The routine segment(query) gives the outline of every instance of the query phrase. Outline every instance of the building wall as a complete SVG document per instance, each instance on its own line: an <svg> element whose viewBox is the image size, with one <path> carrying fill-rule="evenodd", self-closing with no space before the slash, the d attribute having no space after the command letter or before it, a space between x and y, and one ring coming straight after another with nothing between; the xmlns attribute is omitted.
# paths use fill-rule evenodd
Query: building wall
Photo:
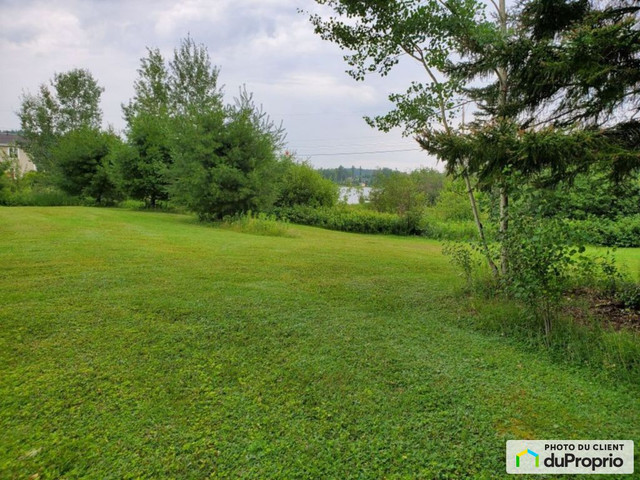
<svg viewBox="0 0 640 480"><path fill-rule="evenodd" d="M3 144L4 145L0 145L0 161L13 160L17 160L18 172L20 176L21 176L30 171L36 171L36 166L31 161L29 157L24 150L16 146Z"/></svg>

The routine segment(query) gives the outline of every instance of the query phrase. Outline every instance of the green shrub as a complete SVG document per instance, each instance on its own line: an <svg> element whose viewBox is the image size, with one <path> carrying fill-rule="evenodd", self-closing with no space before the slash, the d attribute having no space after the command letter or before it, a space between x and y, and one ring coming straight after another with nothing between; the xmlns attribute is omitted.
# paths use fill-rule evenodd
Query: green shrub
<svg viewBox="0 0 640 480"><path fill-rule="evenodd" d="M423 222L422 226L423 230L421 234L426 237L440 240L457 241L475 241L478 237L477 227L473 221L446 221L433 219L432 217L427 217ZM494 238L496 234L489 230L485 229L485 233L489 239Z"/></svg>
<svg viewBox="0 0 640 480"><path fill-rule="evenodd" d="M11 206L74 206L85 205L86 201L79 197L70 195L55 188L50 187L42 189L27 189L13 193L8 193L0 198L0 205Z"/></svg>
<svg viewBox="0 0 640 480"><path fill-rule="evenodd" d="M294 223L347 232L373 234L413 235L440 240L471 241L477 239L477 232L475 224L470 221L448 222L437 220L431 217L378 212L359 205L341 205L331 208L324 207L316 208L308 206L299 205L293 207L273 209L276 216ZM495 235L491 232L487 232L490 239Z"/></svg>
<svg viewBox="0 0 640 480"><path fill-rule="evenodd" d="M614 220L603 218L596 218L585 220L574 220L569 222L573 233L574 240L594 245L624 247L640 247L640 214L635 216L621 217Z"/></svg>
<svg viewBox="0 0 640 480"><path fill-rule="evenodd" d="M112 204L124 197L116 184L113 172L113 163L109 153L123 142L114 133L100 131L95 128L83 128L71 131L60 138L52 151L52 156L55 165L53 178L57 187L70 195L94 199L96 204Z"/></svg>
<svg viewBox="0 0 640 480"><path fill-rule="evenodd" d="M283 172L281 182L280 191L276 202L276 206L283 207L292 207L298 205L305 205L313 207L332 207L337 203L339 192L338 186L331 181L326 179L308 163L295 163L291 160L285 159L282 163Z"/></svg>
<svg viewBox="0 0 640 480"><path fill-rule="evenodd" d="M622 283L618 288L616 292L616 298L622 303L625 308L636 310L640 310L640 284L636 283L627 281Z"/></svg>
<svg viewBox="0 0 640 480"><path fill-rule="evenodd" d="M319 227L334 230L357 233L405 235L410 234L410 225L399 215L387 213L383 213L361 208L352 208L345 206L340 206L332 208L314 208L307 206L297 206L289 208L279 208L274 211L279 218L295 223Z"/></svg>

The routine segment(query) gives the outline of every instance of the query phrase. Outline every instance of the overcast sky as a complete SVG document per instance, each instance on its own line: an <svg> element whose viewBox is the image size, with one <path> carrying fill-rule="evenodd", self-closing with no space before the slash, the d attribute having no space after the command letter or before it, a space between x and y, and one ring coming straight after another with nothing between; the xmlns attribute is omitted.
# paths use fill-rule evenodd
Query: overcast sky
<svg viewBox="0 0 640 480"><path fill-rule="evenodd" d="M365 115L375 115L389 111L388 94L405 90L411 80L420 79L421 71L411 64L401 65L385 79L373 77L364 82L356 82L346 74L341 49L315 36L306 16L298 13L298 9L318 9L312 0L68 0L64 1L0 0L0 51L2 55L2 85L0 89L0 130L20 128L16 114L22 92L36 92L38 85L51 79L54 73L77 68L88 68L104 89L102 104L105 125L109 124L121 131L124 127L120 105L131 98L140 58L146 55L146 47L158 47L167 59L182 39L190 34L196 42L206 45L213 63L221 67L220 79L229 102L243 83L271 117L282 122L287 132L288 148L319 167L360 166L365 168L386 167L407 170L423 166L441 168L410 139L401 137L400 132L382 133L371 129L361 118ZM363 153L391 150L395 153Z"/></svg>

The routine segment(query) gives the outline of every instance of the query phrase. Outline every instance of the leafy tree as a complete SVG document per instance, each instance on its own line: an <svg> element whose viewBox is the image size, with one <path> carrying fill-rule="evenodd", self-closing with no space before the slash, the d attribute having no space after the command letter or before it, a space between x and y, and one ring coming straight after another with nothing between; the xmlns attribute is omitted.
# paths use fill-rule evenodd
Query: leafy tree
<svg viewBox="0 0 640 480"><path fill-rule="evenodd" d="M183 126L209 117L216 117L222 109L222 94L217 85L219 68L212 66L206 47L195 43L189 36L181 42L168 66L158 49L148 49L147 57L143 58L138 72L139 76L134 85L135 96L127 105L123 105L123 112L128 124L128 142L132 150L123 153L120 159L122 186L130 196L143 200L153 209L158 201L168 199L171 180L170 174L173 162L172 143L177 132L187 136L197 143L197 130L180 131ZM213 132L200 132L207 136Z"/></svg>
<svg viewBox="0 0 640 480"><path fill-rule="evenodd" d="M504 1L500 0L499 11L500 23L496 25L485 20L484 4L475 0L423 1L418 0L408 1L363 2L358 0L316 0L317 4L326 5L333 10L334 16L311 15L310 19L316 31L322 38L333 42L349 52L344 58L352 68L348 73L357 80L363 80L367 74L374 73L386 76L401 60L410 59L422 69L424 77L412 82L404 93L395 93L388 96L396 108L385 115L367 119L369 124L384 131L400 126L407 135L421 134L427 131L443 131L450 135L454 132L452 120L459 108L468 99L465 87L471 83L451 66L459 64L461 57L470 53L485 52L490 53L490 47L502 41L506 21ZM467 157L446 158L450 173L459 173L465 180L470 203L487 260L493 271L498 273L488 249L467 164ZM505 78L498 65L493 63L502 83Z"/></svg>
<svg viewBox="0 0 640 480"><path fill-rule="evenodd" d="M370 204L378 211L405 215L411 212L421 212L425 207L427 202L424 194L417 188L413 178L408 174L400 172L395 172L390 175L382 178L376 181L376 186L372 191L370 195Z"/></svg>
<svg viewBox="0 0 640 480"><path fill-rule="evenodd" d="M553 217L584 220L592 217L614 219L623 216L628 216L640 214L640 180L637 174L617 182L612 181L607 172L594 170L587 173L578 174L572 182L562 181L548 188L530 186L523 189L522 194L518 200L520 210L530 215L537 214L544 217Z"/></svg>
<svg viewBox="0 0 640 480"><path fill-rule="evenodd" d="M102 117L102 112L100 108L100 97L104 90L93 77L89 70L83 69L74 69L65 73L55 74L52 84L55 90L57 103L56 109L57 133L64 134L74 130L87 127L96 129L100 128Z"/></svg>
<svg viewBox="0 0 640 480"><path fill-rule="evenodd" d="M164 58L158 49L153 49L147 48L147 57L143 57L140 61L140 66L138 70L138 78L134 83L134 98L127 104L122 106L125 119L129 125L137 115L145 115L155 117L162 117L168 114L169 98L169 73Z"/></svg>
<svg viewBox="0 0 640 480"><path fill-rule="evenodd" d="M158 49L148 49L148 56L141 59L141 65L138 71L139 77L134 84L135 96L127 105L123 105L124 116L128 124L127 138L130 148L121 151L118 160L122 188L132 197L145 201L148 207L155 208L157 201L168 199L168 192L170 181L169 172L173 162L171 154L172 127L169 109L169 73L164 60Z"/></svg>
<svg viewBox="0 0 640 480"><path fill-rule="evenodd" d="M54 178L58 186L68 194L94 198L97 203L109 203L120 198L121 195L113 178L113 157L112 152L121 144L121 140L114 134L110 132L102 132L96 129L88 127L83 127L69 132L62 136L53 149L52 156L55 162Z"/></svg>
<svg viewBox="0 0 640 480"><path fill-rule="evenodd" d="M18 114L21 123L22 135L25 140L23 146L40 172L45 172L51 169L51 150L54 145L59 134L54 120L57 113L57 105L54 97L49 89L44 84L39 87L39 95L24 94Z"/></svg>
<svg viewBox="0 0 640 480"><path fill-rule="evenodd" d="M50 83L50 87L43 83L39 88L39 92L35 95L27 93L23 95L18 115L20 119L22 134L26 141L24 147L29 154L40 172L45 172L52 169L52 150L60 137L76 129L87 128L99 128L101 122L102 114L99 106L102 89L87 69L75 69L65 73L55 74Z"/></svg>
<svg viewBox="0 0 640 480"><path fill-rule="evenodd" d="M444 174L434 169L428 168L421 168L411 172L410 175L417 190L424 195L427 205L432 206L435 204L439 197L444 185Z"/></svg>
<svg viewBox="0 0 640 480"><path fill-rule="evenodd" d="M167 200L169 196L170 176L170 171L173 161L171 150L172 131L168 117L156 117L142 113L131 119L128 132L128 148L120 150L117 162L120 172L120 182L124 190L130 197L145 201L148 207L155 208L158 201Z"/></svg>
<svg viewBox="0 0 640 480"><path fill-rule="evenodd" d="M388 175L379 175L370 196L370 203L372 207L381 212L396 213L404 217L407 221L408 231L418 231L419 224L427 206L434 205L442 189L444 175L432 169L419 169L408 174L400 172L393 172Z"/></svg>
<svg viewBox="0 0 640 480"><path fill-rule="evenodd" d="M276 205L283 207L291 207L297 205L306 205L314 207L331 207L335 205L338 199L339 194L337 185L330 180L326 179L307 162L299 163L294 162L287 157L282 161L284 169Z"/></svg>
<svg viewBox="0 0 640 480"><path fill-rule="evenodd" d="M169 65L168 88L168 97L170 109L173 115L197 114L205 113L222 107L222 92L218 85L219 68L212 65L207 49L204 45L195 43L191 36L181 41L180 47L174 50L174 56Z"/></svg>

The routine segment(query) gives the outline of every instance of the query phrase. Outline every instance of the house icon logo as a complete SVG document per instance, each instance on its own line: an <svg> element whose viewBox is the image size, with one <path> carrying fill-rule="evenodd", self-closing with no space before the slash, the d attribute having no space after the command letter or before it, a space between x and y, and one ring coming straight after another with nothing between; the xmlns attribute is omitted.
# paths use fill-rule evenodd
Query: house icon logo
<svg viewBox="0 0 640 480"><path fill-rule="evenodd" d="M520 467L520 458L525 455L528 454L534 457L535 459L535 467L538 468L539 466L539 454L529 449L526 449L516 455L516 467Z"/></svg>

